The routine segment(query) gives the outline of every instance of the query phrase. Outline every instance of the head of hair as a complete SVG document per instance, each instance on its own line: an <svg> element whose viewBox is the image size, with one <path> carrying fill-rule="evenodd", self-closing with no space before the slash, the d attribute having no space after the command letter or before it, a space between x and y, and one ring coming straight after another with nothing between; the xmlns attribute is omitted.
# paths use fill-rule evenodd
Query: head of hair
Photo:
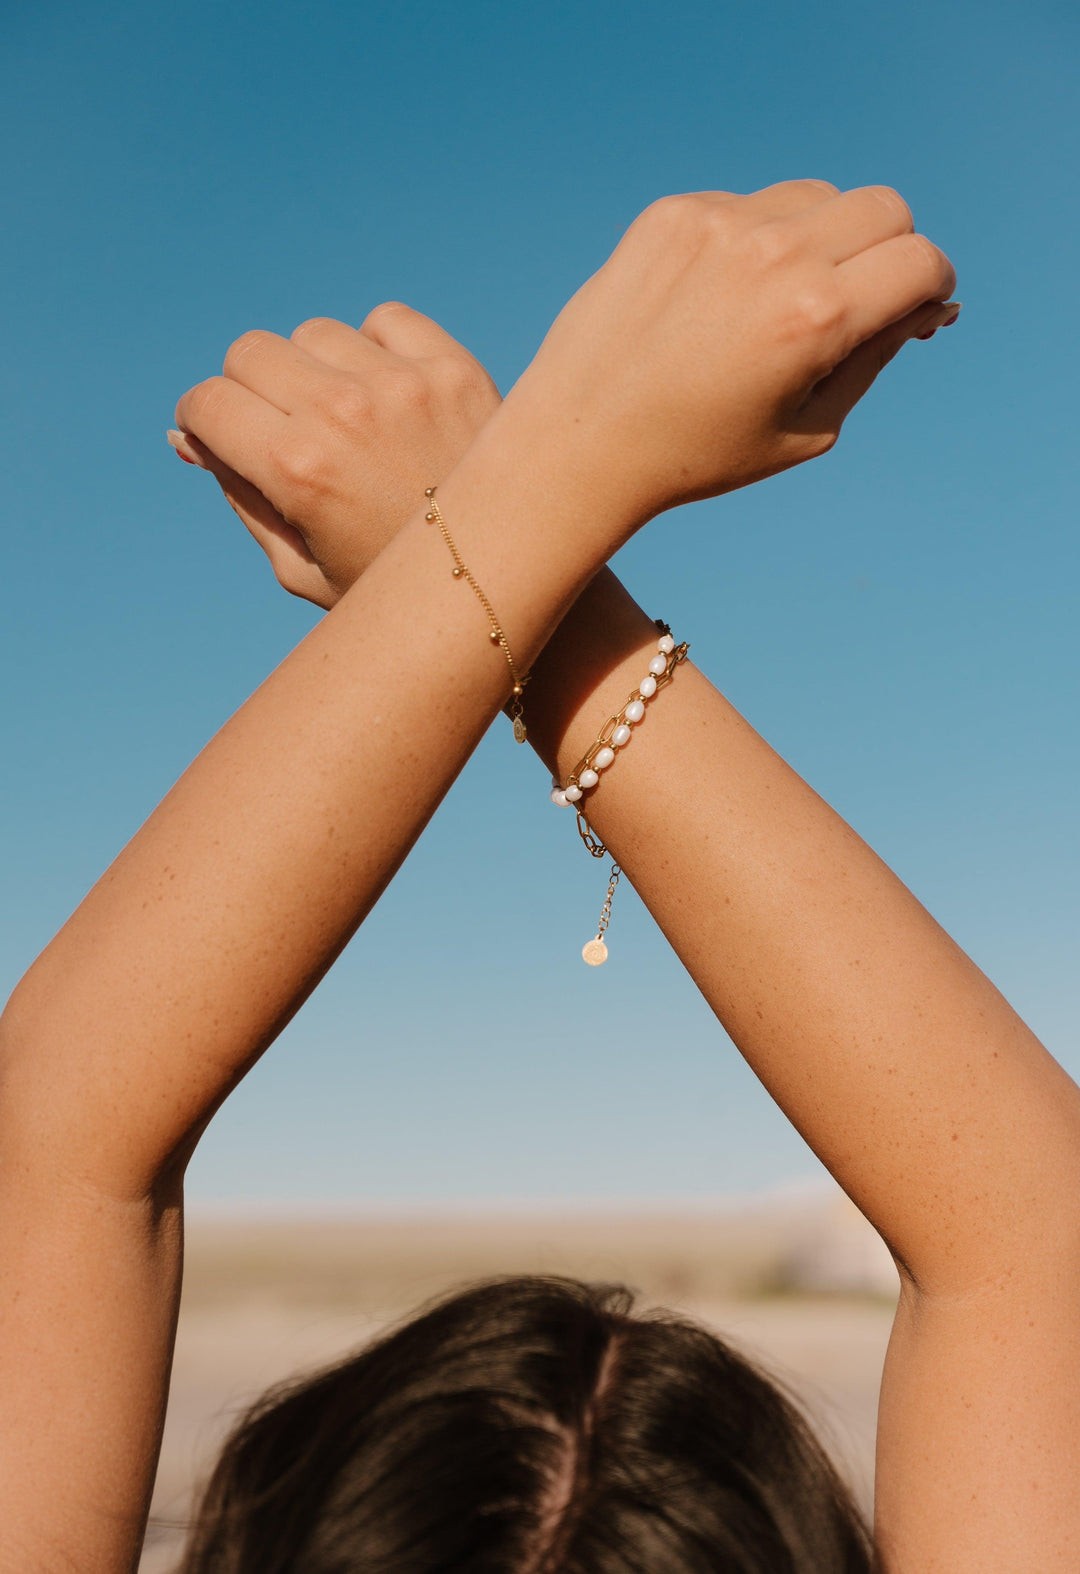
<svg viewBox="0 0 1080 1574"><path fill-rule="evenodd" d="M564 1279L529 1277L486 1282L444 1299L335 1368L268 1395L243 1420L223 1450L194 1523L180 1574L679 1574L870 1574L869 1537L849 1494L799 1409L776 1385L704 1328L666 1313L633 1314L630 1291Z"/></svg>

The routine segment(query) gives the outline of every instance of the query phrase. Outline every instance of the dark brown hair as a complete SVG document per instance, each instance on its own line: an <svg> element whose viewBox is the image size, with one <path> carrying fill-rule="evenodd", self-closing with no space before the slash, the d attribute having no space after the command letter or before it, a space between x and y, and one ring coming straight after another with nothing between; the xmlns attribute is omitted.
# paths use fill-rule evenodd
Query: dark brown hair
<svg viewBox="0 0 1080 1574"><path fill-rule="evenodd" d="M233 1433L209 1483L179 1574L719 1574L870 1574L869 1538L851 1498L799 1410L777 1387L705 1329L668 1314L630 1315L634 1299L626 1289L553 1278L509 1278L476 1286L438 1303L342 1365L263 1399Z"/></svg>

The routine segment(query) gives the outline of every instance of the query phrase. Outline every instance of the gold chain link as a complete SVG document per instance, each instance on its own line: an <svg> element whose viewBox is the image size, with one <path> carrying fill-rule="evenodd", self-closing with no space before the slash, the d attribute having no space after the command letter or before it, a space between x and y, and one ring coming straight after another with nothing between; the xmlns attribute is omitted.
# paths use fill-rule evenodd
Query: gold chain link
<svg viewBox="0 0 1080 1574"><path fill-rule="evenodd" d="M609 926L612 902L613 896L622 872L621 868L617 862L612 864L611 876L607 891L606 898L602 908L596 938L601 939Z"/></svg>

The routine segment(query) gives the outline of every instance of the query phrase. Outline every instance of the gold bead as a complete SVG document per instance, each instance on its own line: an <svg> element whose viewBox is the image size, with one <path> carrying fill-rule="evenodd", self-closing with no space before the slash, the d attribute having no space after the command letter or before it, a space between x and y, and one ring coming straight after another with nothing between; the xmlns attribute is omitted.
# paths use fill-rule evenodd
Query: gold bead
<svg viewBox="0 0 1080 1574"><path fill-rule="evenodd" d="M460 578L464 571L461 567L455 566L452 571L453 577Z"/></svg>
<svg viewBox="0 0 1080 1574"><path fill-rule="evenodd" d="M501 637L498 631L492 629L489 634L489 638L492 642L497 644L501 642Z"/></svg>
<svg viewBox="0 0 1080 1574"><path fill-rule="evenodd" d="M523 687L519 684L515 684L513 688L513 692L514 696L520 696L523 692Z"/></svg>
<svg viewBox="0 0 1080 1574"><path fill-rule="evenodd" d="M435 516L433 512L428 512L425 517L428 522L434 522Z"/></svg>
<svg viewBox="0 0 1080 1574"><path fill-rule="evenodd" d="M425 490L425 495L429 498L433 497L436 489L434 487L430 487Z"/></svg>

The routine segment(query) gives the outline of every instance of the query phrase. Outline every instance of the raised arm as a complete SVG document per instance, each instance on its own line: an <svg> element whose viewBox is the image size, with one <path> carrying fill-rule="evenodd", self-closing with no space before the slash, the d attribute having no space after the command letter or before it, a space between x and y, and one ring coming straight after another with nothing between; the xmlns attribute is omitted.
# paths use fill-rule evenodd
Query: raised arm
<svg viewBox="0 0 1080 1574"><path fill-rule="evenodd" d="M130 843L18 987L0 1023L0 1568L7 1574L69 1569L105 1574L130 1568L140 1543L162 1416L179 1274L181 1176L196 1139L219 1103L295 1012L375 901L506 696L506 664L488 641L483 613L421 509L371 570L223 728ZM548 525L542 551L524 526L529 507L521 479L530 447L506 406L485 447L439 493L463 549L494 603L519 660L530 661L562 611L631 522L604 515L592 497L585 524L578 492L550 477L544 500Z"/></svg>
<svg viewBox="0 0 1080 1574"><path fill-rule="evenodd" d="M733 1039L782 1109L890 1244L901 1272L902 1292L880 1401L876 1506L878 1551L885 1574L1014 1574L1019 1569L1073 1570L1080 1536L1080 1313L1080 1092L982 974L857 835L795 774L688 661L590 797L589 816ZM537 661L526 704L530 740L561 782L646 670L657 630L607 568L589 584ZM320 538L331 557L334 531Z"/></svg>
<svg viewBox="0 0 1080 1574"><path fill-rule="evenodd" d="M116 861L15 991L0 1025L0 1571L27 1574L77 1567L86 1574L118 1574L136 1560L161 1425L179 1279L181 1178L186 1159L215 1108L305 998L384 887L507 693L506 667L468 584L451 576L447 550L421 507L376 563L214 739ZM530 370L438 492L461 549L495 606L518 662L528 666L582 586L642 520L677 501L738 485L827 448L877 353L874 335L952 283L951 268L928 244L901 240L895 200L848 201L805 182L740 199L714 194L666 202L649 211L560 317ZM255 357L247 371L262 387L215 379L182 401L178 419L244 475L276 467L301 493L319 490L292 399L306 367L295 361L285 386Z"/></svg>
<svg viewBox="0 0 1080 1574"><path fill-rule="evenodd" d="M1074 1569L1080 1537L1080 1360L1076 1308L1080 1303L1080 1093L990 984L863 842L801 781L689 663L600 782L589 815L731 1035L779 1104L889 1242L903 1280L881 1405L877 1510L881 1565L892 1574ZM650 620L605 569L590 585L546 648L526 696L530 738L561 781L639 678L656 635ZM313 536L329 559L351 523L318 506L311 513ZM399 317L400 347L447 348L438 331L409 314ZM322 348L357 366L368 353L338 324ZM910 322L889 347L921 329Z"/></svg>
<svg viewBox="0 0 1080 1574"><path fill-rule="evenodd" d="M588 814L740 1050L782 1109L891 1246L902 1275L902 1293L885 1372L879 1420L875 1542L887 1574L1013 1574L1027 1568L1066 1574L1080 1559L1080 1091L987 979L862 840L779 757L688 661L595 789ZM607 570L588 588L543 654L528 696L529 735L562 782L646 669L656 629Z"/></svg>

